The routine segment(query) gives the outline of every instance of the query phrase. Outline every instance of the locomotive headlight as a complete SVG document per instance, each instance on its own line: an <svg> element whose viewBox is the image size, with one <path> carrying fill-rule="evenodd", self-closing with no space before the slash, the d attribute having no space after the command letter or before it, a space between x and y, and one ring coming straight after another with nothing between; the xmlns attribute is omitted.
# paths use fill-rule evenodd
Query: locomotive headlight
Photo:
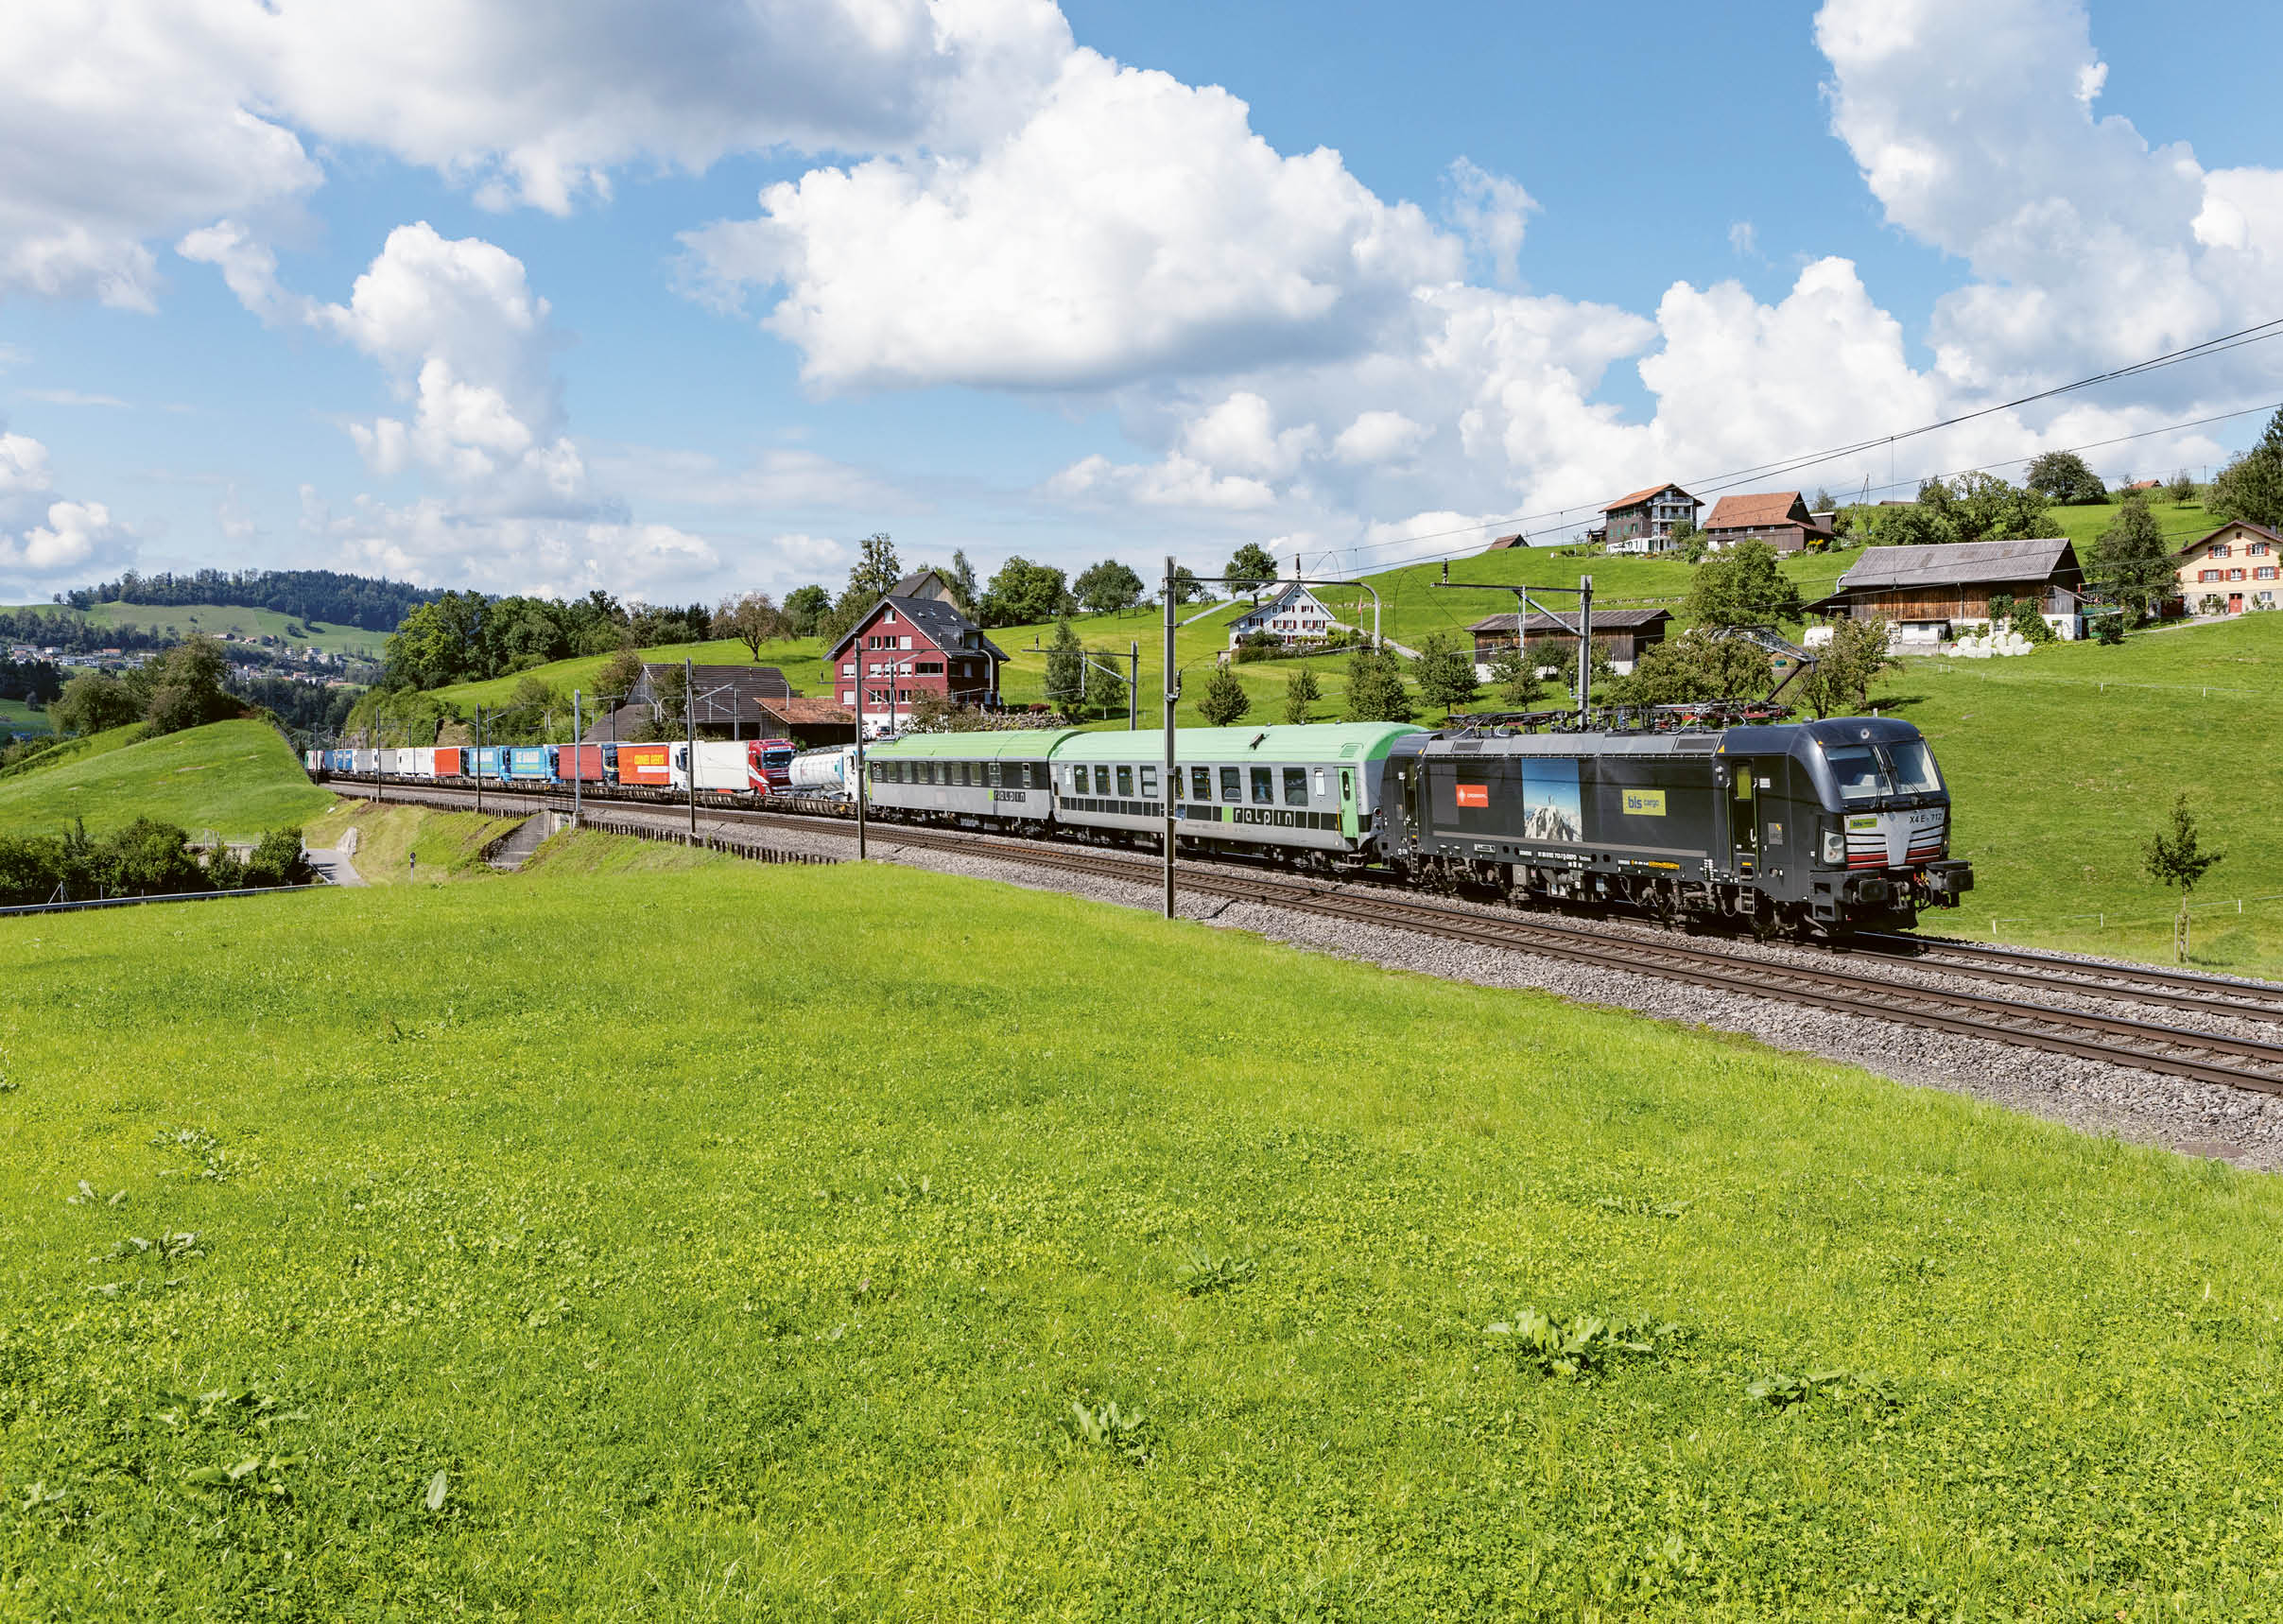
<svg viewBox="0 0 2283 1624"><path fill-rule="evenodd" d="M1845 838L1842 832L1833 830L1824 832L1822 838L1822 858L1825 864L1831 866L1843 866L1846 860Z"/></svg>

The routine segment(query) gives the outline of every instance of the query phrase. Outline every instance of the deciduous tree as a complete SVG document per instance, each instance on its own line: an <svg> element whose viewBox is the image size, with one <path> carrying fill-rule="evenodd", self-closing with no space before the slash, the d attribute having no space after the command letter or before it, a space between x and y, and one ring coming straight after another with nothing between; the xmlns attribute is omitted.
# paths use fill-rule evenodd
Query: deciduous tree
<svg viewBox="0 0 2283 1624"><path fill-rule="evenodd" d="M987 627L1037 624L1069 613L1074 604L1063 570L1017 557L1011 557L991 580L983 600L981 619Z"/></svg>
<svg viewBox="0 0 2283 1624"><path fill-rule="evenodd" d="M1866 620L1842 619L1833 623L1833 638L1820 653L1816 665L1798 680L1802 700L1820 717L1860 713L1869 707L1868 687L1881 673L1901 664L1889 650L1889 622L1880 616Z"/></svg>
<svg viewBox="0 0 2283 1624"><path fill-rule="evenodd" d="M1123 612L1142 600L1145 593L1144 583L1130 567L1115 560L1103 560L1081 572L1072 583L1072 590L1080 602L1090 613L1114 613Z"/></svg>
<svg viewBox="0 0 2283 1624"><path fill-rule="evenodd" d="M1410 722L1416 714L1415 704L1404 682L1400 659L1392 652L1366 648L1349 657L1346 703L1349 721Z"/></svg>
<svg viewBox="0 0 2283 1624"><path fill-rule="evenodd" d="M1237 550L1225 569L1226 584L1232 592L1242 594L1271 584L1278 579L1278 567L1271 555L1257 544L1247 544Z"/></svg>
<svg viewBox="0 0 2283 1624"><path fill-rule="evenodd" d="M1292 677L1287 688L1285 703L1285 721L1297 726L1310 721L1310 706L1322 697L1320 683L1312 665L1304 662Z"/></svg>
<svg viewBox="0 0 2283 1624"><path fill-rule="evenodd" d="M1538 652L1518 642L1501 648L1492 662L1492 682L1500 699L1519 709L1529 709L1539 703L1545 693L1545 683L1539 673L1541 662Z"/></svg>
<svg viewBox="0 0 2283 1624"><path fill-rule="evenodd" d="M1782 573L1775 551L1758 539L1745 539L1708 559L1697 568L1686 603L1687 615L1700 625L1718 627L1773 625L1799 618L1802 610L1797 585Z"/></svg>
<svg viewBox="0 0 2283 1624"><path fill-rule="evenodd" d="M1470 649L1462 649L1448 633L1437 632L1424 640L1414 667L1422 697L1427 703L1443 707L1447 717L1456 708L1472 703L1480 689Z"/></svg>
<svg viewBox="0 0 2283 1624"><path fill-rule="evenodd" d="M74 676L49 708L50 720L63 732L84 735L126 725L140 718L143 711L137 699L115 675L90 669Z"/></svg>
<svg viewBox="0 0 2283 1624"><path fill-rule="evenodd" d="M2147 617L2178 589L2171 560L2171 547L2144 495L2136 494L2122 503L2093 548L2093 574L2099 587L2135 621Z"/></svg>
<svg viewBox="0 0 2283 1624"><path fill-rule="evenodd" d="M2202 849L2196 821L2185 793L2177 795L2166 824L2149 837L2142 851L2146 874L2168 887L2178 885L2181 894L2180 909L2175 922L2175 959L2186 963L2189 951L2190 921L2189 901L2192 890L2209 870L2222 860L2225 853Z"/></svg>
<svg viewBox="0 0 2283 1624"><path fill-rule="evenodd" d="M2272 528L2283 526L2283 409L2277 409L2255 446L2230 462L2215 479L2203 499L2208 511L2220 519L2241 519Z"/></svg>
<svg viewBox="0 0 2283 1624"><path fill-rule="evenodd" d="M2054 450L2032 459L2024 475L2024 487L2056 505L2098 504L2108 500L2107 487L2077 453Z"/></svg>
<svg viewBox="0 0 2283 1624"><path fill-rule="evenodd" d="M713 614L714 630L718 633L725 633L746 646L752 657L757 664L764 645L787 635L787 617L766 592L751 592L723 599Z"/></svg>

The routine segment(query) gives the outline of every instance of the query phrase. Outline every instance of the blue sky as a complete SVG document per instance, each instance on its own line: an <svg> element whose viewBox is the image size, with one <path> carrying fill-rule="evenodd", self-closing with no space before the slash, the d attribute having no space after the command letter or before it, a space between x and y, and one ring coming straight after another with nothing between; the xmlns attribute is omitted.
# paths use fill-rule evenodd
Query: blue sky
<svg viewBox="0 0 2283 1624"><path fill-rule="evenodd" d="M724 0L660 9L586 0L540 24L496 0L418 0L355 25L291 1L251 18L231 0L31 1L32 24L0 48L0 598L20 600L134 566L322 565L502 590L613 591L673 600L844 575L856 536L890 529L908 558L1215 559L1254 539L1324 565L1379 563L1478 544L1511 516L1552 541L1609 495L1901 429L2270 318L2283 232L2277 114L2259 76L2283 43L2283 20L2211 4L2086 9L2064 0L1831 0L1824 7L1047 6L1041 0ZM2283 368L2261 347L1911 444L1897 479L2135 434L2092 459L2112 475L2205 464L2256 435L2257 415L2189 432L2165 425L2283 399ZM1839 490L1889 477L1883 453L1800 475ZM98 88L59 89L55 60L73 60Z"/></svg>

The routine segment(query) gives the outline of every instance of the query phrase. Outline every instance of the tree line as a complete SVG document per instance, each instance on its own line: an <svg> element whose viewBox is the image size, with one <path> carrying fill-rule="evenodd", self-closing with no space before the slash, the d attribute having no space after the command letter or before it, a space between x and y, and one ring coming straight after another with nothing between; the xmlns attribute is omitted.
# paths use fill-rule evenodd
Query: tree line
<svg viewBox="0 0 2283 1624"><path fill-rule="evenodd" d="M104 838L90 838L81 821L61 838L0 835L0 906L29 906L54 901L84 901L114 896L150 896L308 884L313 875L303 855L300 830L290 827L269 830L242 859L224 846L201 861L183 828L147 818L141 818Z"/></svg>
<svg viewBox="0 0 2283 1624"><path fill-rule="evenodd" d="M277 611L300 619L385 632L399 624L413 609L442 595L439 591L379 578L368 578L324 570L257 570L225 571L208 568L182 574L164 572L146 576L130 569L117 579L56 595L55 601L83 610L107 601L157 606L210 604Z"/></svg>

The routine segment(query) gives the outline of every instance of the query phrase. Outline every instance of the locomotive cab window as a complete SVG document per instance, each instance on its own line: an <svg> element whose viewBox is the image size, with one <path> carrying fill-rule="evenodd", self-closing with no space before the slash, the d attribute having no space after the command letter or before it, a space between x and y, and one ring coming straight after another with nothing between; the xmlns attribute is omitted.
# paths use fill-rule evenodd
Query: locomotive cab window
<svg viewBox="0 0 2283 1624"><path fill-rule="evenodd" d="M1827 748L1825 755L1836 780L1842 800L1854 802L1871 801L1894 792L1892 784L1874 749L1867 744Z"/></svg>
<svg viewBox="0 0 2283 1624"><path fill-rule="evenodd" d="M1930 752L1922 740L1909 740L1884 746L1883 751L1890 764L1895 791L1901 794L1929 794L1941 792L1942 785Z"/></svg>
<svg viewBox="0 0 2283 1624"><path fill-rule="evenodd" d="M1258 805L1272 805L1274 802L1273 769L1262 767L1255 767L1251 769L1252 803Z"/></svg>
<svg viewBox="0 0 2283 1624"><path fill-rule="evenodd" d="M1288 768L1283 769L1283 783L1284 802L1287 806L1306 806L1308 803L1307 773L1306 768Z"/></svg>

